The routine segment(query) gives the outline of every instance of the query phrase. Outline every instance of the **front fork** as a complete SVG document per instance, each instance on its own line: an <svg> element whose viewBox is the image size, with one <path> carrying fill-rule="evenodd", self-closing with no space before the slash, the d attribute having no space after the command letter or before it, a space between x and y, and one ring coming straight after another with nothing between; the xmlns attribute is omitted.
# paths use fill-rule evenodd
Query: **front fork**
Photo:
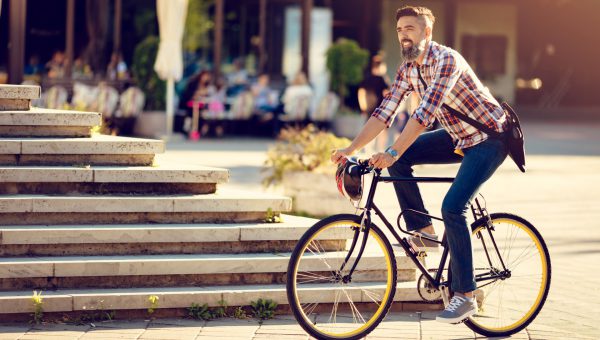
<svg viewBox="0 0 600 340"><path fill-rule="evenodd" d="M361 218L361 223L360 227L356 229L351 246L345 259L339 269L339 273L341 274L344 268L347 264L351 257L361 232L364 231L363 240L360 246L360 249L348 274L344 275L343 277L339 277L340 275L335 275L345 283L351 282L352 275L361 258L363 253L366 246L367 240L370 230L370 226L371 220L370 211L366 210L363 214Z"/></svg>

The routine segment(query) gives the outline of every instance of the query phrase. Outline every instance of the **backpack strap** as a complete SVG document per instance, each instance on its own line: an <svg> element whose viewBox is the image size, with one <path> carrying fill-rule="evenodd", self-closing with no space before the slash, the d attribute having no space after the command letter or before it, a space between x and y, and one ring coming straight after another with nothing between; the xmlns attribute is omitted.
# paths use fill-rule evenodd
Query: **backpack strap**
<svg viewBox="0 0 600 340"><path fill-rule="evenodd" d="M442 106L455 117L482 131L491 136L498 137L502 136L502 133L498 132L484 124L466 115L444 103ZM419 68L417 65L417 71L419 78L425 89L427 89L427 85L422 76Z"/></svg>

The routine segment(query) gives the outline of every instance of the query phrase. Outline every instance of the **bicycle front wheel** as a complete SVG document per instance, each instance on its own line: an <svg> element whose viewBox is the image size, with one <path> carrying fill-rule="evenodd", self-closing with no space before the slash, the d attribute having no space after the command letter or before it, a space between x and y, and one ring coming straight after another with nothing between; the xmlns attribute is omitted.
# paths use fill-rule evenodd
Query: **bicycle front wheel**
<svg viewBox="0 0 600 340"><path fill-rule="evenodd" d="M306 232L294 249L288 266L286 287L289 304L294 315L300 325L312 336L319 339L358 339L363 337L374 329L384 318L392 302L396 287L396 261L390 243L381 230L374 225L370 226L368 234L362 226L359 216L345 214L332 216L319 221ZM358 259L358 254L364 245L362 256Z"/></svg>
<svg viewBox="0 0 600 340"><path fill-rule="evenodd" d="M507 336L519 332L532 322L542 308L549 291L551 276L551 266L549 254L545 243L538 231L526 220L515 215L503 213L490 214L491 227L484 218L474 223L472 243L475 274L478 287L475 294L479 309L478 313L465 321L466 325L474 331L485 336Z"/></svg>

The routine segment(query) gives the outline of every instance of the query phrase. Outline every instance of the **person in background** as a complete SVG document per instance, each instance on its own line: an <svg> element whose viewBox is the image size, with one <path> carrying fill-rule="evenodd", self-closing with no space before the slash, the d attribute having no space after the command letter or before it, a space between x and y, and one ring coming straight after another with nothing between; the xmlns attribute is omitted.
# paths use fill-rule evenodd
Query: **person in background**
<svg viewBox="0 0 600 340"><path fill-rule="evenodd" d="M230 73L226 75L227 85L228 86L227 95L232 97L247 89L249 82L248 73L244 67L244 59L240 57L234 60L233 64L234 70Z"/></svg>
<svg viewBox="0 0 600 340"><path fill-rule="evenodd" d="M283 109L284 112L292 112L294 107L290 107L296 104L295 100L300 97L311 98L315 94L312 88L309 84L305 72L298 72L294 78L286 88L284 92L282 97Z"/></svg>
<svg viewBox="0 0 600 340"><path fill-rule="evenodd" d="M276 110L279 104L277 97L277 91L273 90L270 86L270 78L268 74L261 74L258 78L256 83L251 87L251 91L254 97L254 105L256 110L259 115L264 116L270 114L272 119L272 115Z"/></svg>
<svg viewBox="0 0 600 340"><path fill-rule="evenodd" d="M374 111L383 100L384 96L389 92L389 82L386 76L387 68L381 55L374 55L371 61L371 68L369 73L361 83L359 86L358 97L359 104L362 114L367 115ZM387 143L388 137L387 131L383 131L375 140L374 145L374 149L377 150L383 149Z"/></svg>
<svg viewBox="0 0 600 340"><path fill-rule="evenodd" d="M74 60L73 64L72 73L72 78L75 79L89 79L93 78L93 73L90 66L84 62L83 57L79 57Z"/></svg>
<svg viewBox="0 0 600 340"><path fill-rule="evenodd" d="M212 81L212 76L210 71L203 71L198 74L198 76L191 81L190 88L192 94L188 101L187 106L192 108L192 125L190 133L190 139L197 140L200 136L198 129L201 117L200 111L206 109L211 97L215 95L217 91ZM208 132L208 125L203 125L202 136Z"/></svg>
<svg viewBox="0 0 600 340"><path fill-rule="evenodd" d="M32 55L29 59L29 63L25 66L24 73L25 76L41 75L43 71L44 67L40 62L40 60L38 55Z"/></svg>
<svg viewBox="0 0 600 340"><path fill-rule="evenodd" d="M46 71L49 78L63 78L65 75L65 67L67 62L64 53L61 51L55 51L50 61L47 62L45 66Z"/></svg>
<svg viewBox="0 0 600 340"><path fill-rule="evenodd" d="M110 62L107 67L106 73L106 77L111 80L125 80L129 79L129 77L127 65L124 61L121 53L114 52L112 53Z"/></svg>

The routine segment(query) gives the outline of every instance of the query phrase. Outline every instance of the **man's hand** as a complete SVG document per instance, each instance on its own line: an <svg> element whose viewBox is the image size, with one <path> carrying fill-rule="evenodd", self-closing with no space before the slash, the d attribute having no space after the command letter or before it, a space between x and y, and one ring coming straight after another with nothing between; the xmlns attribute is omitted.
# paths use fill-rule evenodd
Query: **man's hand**
<svg viewBox="0 0 600 340"><path fill-rule="evenodd" d="M331 161L336 164L340 163L344 158L349 156L353 153L346 148L344 149L342 149L334 150L331 156Z"/></svg>
<svg viewBox="0 0 600 340"><path fill-rule="evenodd" d="M384 153L378 153L372 156L369 161L369 164L375 167L376 168L384 169L389 167L395 163L397 159L396 160L393 156L386 152L382 152Z"/></svg>

